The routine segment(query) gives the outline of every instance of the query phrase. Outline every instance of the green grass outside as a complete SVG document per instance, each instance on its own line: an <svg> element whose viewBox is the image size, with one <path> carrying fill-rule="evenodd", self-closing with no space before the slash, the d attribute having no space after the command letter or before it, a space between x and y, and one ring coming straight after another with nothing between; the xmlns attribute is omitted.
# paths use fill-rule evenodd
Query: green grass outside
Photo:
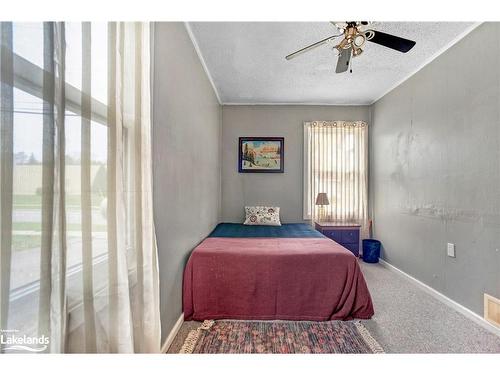
<svg viewBox="0 0 500 375"><path fill-rule="evenodd" d="M15 251L21 251L40 247L41 243L41 234L35 233L37 234L13 234L12 239L12 249ZM13 195L13 203L14 209L41 209L41 195ZM13 231L26 231L41 232L41 222L13 222ZM79 210L81 203L81 195L68 195L66 198L66 203L67 207ZM92 194L92 208L100 208L100 204L104 198L99 194ZM92 232L105 232L108 227L104 224L92 224ZM81 231L81 224L67 224L66 229L69 231Z"/></svg>
<svg viewBox="0 0 500 375"><path fill-rule="evenodd" d="M42 195L13 195L13 204L14 208L40 208L42 204ZM66 205L80 207L81 205L81 195L66 195ZM104 197L99 194L93 193L91 196L91 203L92 207L98 208Z"/></svg>
<svg viewBox="0 0 500 375"><path fill-rule="evenodd" d="M12 249L15 251L20 251L32 249L36 248L40 248L41 244L41 235L39 234L28 235L20 234L14 234L12 237ZM70 239L75 237L69 237Z"/></svg>

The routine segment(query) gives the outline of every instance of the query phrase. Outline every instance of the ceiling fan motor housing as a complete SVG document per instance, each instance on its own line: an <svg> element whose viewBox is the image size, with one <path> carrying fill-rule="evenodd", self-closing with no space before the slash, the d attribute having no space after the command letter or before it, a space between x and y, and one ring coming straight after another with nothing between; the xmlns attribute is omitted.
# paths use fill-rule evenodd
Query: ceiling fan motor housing
<svg viewBox="0 0 500 375"><path fill-rule="evenodd" d="M340 52L344 49L352 49L352 56L354 57L358 56L363 52L363 48L367 38L364 32L359 30L358 25L362 25L362 22L347 22L347 26L344 31L344 38L337 46L337 48Z"/></svg>

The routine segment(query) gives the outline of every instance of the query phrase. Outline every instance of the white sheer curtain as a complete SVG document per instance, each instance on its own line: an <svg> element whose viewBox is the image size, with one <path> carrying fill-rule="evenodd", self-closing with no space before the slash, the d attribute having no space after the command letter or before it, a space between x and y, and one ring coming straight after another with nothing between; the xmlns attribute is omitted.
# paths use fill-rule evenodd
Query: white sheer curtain
<svg viewBox="0 0 500 375"><path fill-rule="evenodd" d="M362 121L314 121L304 123L304 218L313 221L318 219L320 215L320 207L315 204L318 193L326 193L330 204L323 207L323 220L361 224L363 237L368 237L367 190L367 183L368 125Z"/></svg>
<svg viewBox="0 0 500 375"><path fill-rule="evenodd" d="M110 49L109 54L111 70L109 80L108 121L108 241L110 279L116 282L110 283L109 318L110 352L158 352L160 348L160 335L158 269L156 240L153 222L152 193L151 123L150 102L150 32L148 23L111 23L109 27Z"/></svg>
<svg viewBox="0 0 500 375"><path fill-rule="evenodd" d="M29 349L47 352L160 352L160 327L157 252L152 214L150 111L150 31L148 23L63 23L15 24L3 22L0 29L1 126L0 201L1 214L0 293L0 328L12 336L49 337L48 348L38 344L28 345ZM0 348L2 352L27 351L5 343Z"/></svg>

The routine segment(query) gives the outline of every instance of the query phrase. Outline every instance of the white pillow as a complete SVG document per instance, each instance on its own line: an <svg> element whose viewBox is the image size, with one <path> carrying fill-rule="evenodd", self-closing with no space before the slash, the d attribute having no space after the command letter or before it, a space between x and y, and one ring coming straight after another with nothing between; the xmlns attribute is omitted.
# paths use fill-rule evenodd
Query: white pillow
<svg viewBox="0 0 500 375"><path fill-rule="evenodd" d="M256 206L246 206L245 209L246 218L244 224L245 225L263 225L280 226L281 224L279 215L280 207Z"/></svg>

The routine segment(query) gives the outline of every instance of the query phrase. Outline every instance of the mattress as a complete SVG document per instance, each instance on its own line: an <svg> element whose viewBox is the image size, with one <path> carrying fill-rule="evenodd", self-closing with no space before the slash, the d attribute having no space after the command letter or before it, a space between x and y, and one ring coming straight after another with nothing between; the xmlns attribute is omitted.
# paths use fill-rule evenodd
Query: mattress
<svg viewBox="0 0 500 375"><path fill-rule="evenodd" d="M324 321L329 320L369 319L374 313L371 297L356 257L341 245L323 236L319 236L306 224L288 224L281 227L245 226L237 224L221 224L193 250L185 268L183 286L183 308L185 320L228 319L271 320L275 319ZM295 237L300 232L303 237Z"/></svg>
<svg viewBox="0 0 500 375"><path fill-rule="evenodd" d="M208 237L235 238L254 238L258 237L267 238L323 238L324 236L309 225L310 224L302 223L283 224L280 226L252 225L246 225L234 223L220 223Z"/></svg>

